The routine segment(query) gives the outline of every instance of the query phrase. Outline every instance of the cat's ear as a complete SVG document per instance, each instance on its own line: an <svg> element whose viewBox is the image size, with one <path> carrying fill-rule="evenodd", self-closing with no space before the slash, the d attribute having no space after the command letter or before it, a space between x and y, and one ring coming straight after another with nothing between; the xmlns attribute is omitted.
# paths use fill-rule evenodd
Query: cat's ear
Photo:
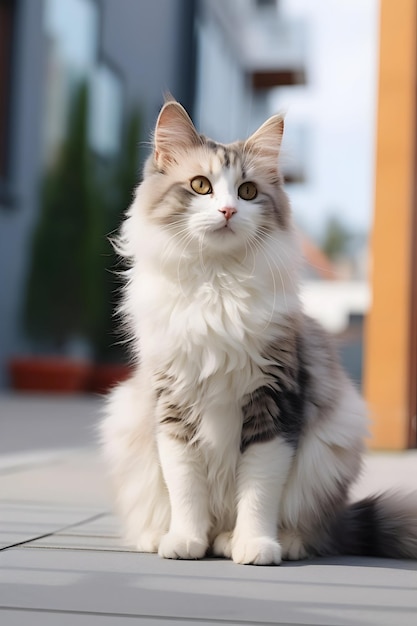
<svg viewBox="0 0 417 626"><path fill-rule="evenodd" d="M276 172L278 159L284 130L284 119L282 115L274 115L267 120L261 127L246 140L245 145L246 150L253 153L267 163L269 162L269 167Z"/></svg>
<svg viewBox="0 0 417 626"><path fill-rule="evenodd" d="M162 169L165 165L178 160L178 156L185 150L192 146L201 145L201 140L190 118L184 108L176 100L168 100L162 108L158 117L155 129L154 138L154 156L157 166Z"/></svg>

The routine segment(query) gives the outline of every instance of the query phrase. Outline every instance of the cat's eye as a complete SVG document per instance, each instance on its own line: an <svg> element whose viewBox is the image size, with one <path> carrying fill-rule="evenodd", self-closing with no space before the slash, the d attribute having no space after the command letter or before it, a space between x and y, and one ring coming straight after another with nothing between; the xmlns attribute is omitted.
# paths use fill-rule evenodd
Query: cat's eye
<svg viewBox="0 0 417 626"><path fill-rule="evenodd" d="M202 176L197 176L191 180L190 184L192 189L197 193L202 195L206 195L212 192L212 187L210 181L206 177Z"/></svg>
<svg viewBox="0 0 417 626"><path fill-rule="evenodd" d="M258 191L256 186L255 183L251 182L245 182L240 185L238 189L238 193L239 197L245 200L252 200L256 198Z"/></svg>

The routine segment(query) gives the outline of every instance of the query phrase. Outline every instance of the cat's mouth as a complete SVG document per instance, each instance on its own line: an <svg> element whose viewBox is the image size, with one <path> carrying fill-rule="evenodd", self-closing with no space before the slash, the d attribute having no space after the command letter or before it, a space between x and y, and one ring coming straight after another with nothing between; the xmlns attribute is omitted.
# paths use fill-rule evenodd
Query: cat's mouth
<svg viewBox="0 0 417 626"><path fill-rule="evenodd" d="M235 234L235 231L229 222L226 222L226 223L219 226L212 231L212 232L226 234L226 233Z"/></svg>

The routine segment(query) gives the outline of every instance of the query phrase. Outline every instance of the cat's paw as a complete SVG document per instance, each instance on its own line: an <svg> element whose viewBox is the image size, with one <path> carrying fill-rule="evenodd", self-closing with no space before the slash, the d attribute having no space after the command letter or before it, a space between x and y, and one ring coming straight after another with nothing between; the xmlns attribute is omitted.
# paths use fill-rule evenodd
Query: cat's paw
<svg viewBox="0 0 417 626"><path fill-rule="evenodd" d="M150 553L154 553L158 552L159 547L163 532L146 532L141 534L139 541L136 544L136 548L139 552Z"/></svg>
<svg viewBox="0 0 417 626"><path fill-rule="evenodd" d="M216 537L214 541L212 550L214 555L216 556L228 558L232 558L232 543L233 531L227 531L221 533Z"/></svg>
<svg viewBox="0 0 417 626"><path fill-rule="evenodd" d="M279 539L280 537L280 543L282 547L282 558L285 560L300 560L305 559L309 556L303 544L302 540L300 536L296 531L285 530L280 532Z"/></svg>
<svg viewBox="0 0 417 626"><path fill-rule="evenodd" d="M234 562L241 564L268 565L279 565L281 562L281 549L280 545L275 539L268 537L256 537L251 539L243 540L236 538L232 540L232 558Z"/></svg>
<svg viewBox="0 0 417 626"><path fill-rule="evenodd" d="M208 546L207 541L201 538L186 537L178 533L173 533L169 532L163 536L160 542L158 552L159 556L170 559L199 559L205 556Z"/></svg>

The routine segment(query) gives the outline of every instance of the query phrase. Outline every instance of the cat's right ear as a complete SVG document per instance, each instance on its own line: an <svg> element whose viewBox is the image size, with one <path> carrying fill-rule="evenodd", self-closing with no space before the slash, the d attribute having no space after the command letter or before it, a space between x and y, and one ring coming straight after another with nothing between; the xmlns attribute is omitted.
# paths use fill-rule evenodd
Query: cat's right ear
<svg viewBox="0 0 417 626"><path fill-rule="evenodd" d="M179 103L174 100L169 100L162 108L158 117L155 129L154 138L154 157L157 168L162 169L168 164L178 160L178 156L192 146L201 145L201 140L190 118L185 110Z"/></svg>
<svg viewBox="0 0 417 626"><path fill-rule="evenodd" d="M249 137L245 143L245 148L250 151L254 151L258 158L264 158L265 162L273 165L272 169L276 171L276 162L277 164L284 130L284 119L282 115L274 115L267 120L255 133Z"/></svg>

